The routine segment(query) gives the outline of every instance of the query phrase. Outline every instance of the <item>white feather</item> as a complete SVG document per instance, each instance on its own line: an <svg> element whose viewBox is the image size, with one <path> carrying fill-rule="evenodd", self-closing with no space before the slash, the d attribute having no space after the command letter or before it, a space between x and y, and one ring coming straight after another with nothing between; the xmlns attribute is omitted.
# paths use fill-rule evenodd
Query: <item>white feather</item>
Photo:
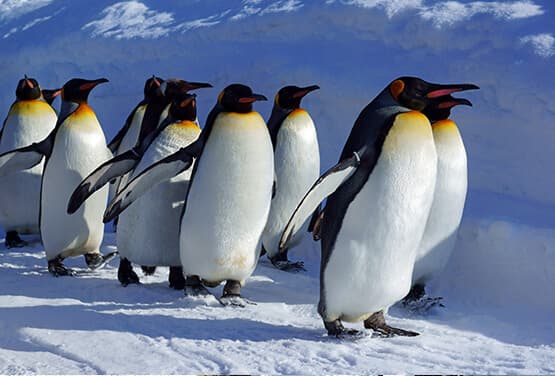
<svg viewBox="0 0 555 376"><path fill-rule="evenodd" d="M243 282L252 272L258 261L261 235L269 213L273 180L273 148L266 125L258 113L252 112L248 114L222 113L217 116L210 136L199 161L196 173L191 185L186 210L182 219L180 240L181 260L186 275L198 275L209 282L217 282L230 279Z"/></svg>
<svg viewBox="0 0 555 376"><path fill-rule="evenodd" d="M39 212L41 183L44 161L29 169L13 173L0 179L0 225L7 231L17 231L23 233L38 233ZM2 137L0 141L0 154L16 149L30 145L35 142L43 141L54 128L57 120L57 115L50 105L43 101L37 100L29 100L27 101L18 101L11 107L3 129Z"/></svg>
<svg viewBox="0 0 555 376"><path fill-rule="evenodd" d="M96 192L72 215L65 213L70 195L80 182L97 167L112 156L107 148L104 134L94 113L88 106L81 104L78 110L67 118L60 126L55 138L52 153L45 167L42 189L41 208L41 236L48 261L59 255L63 257L75 256L98 250L103 237L104 227L102 220L102 216L106 206L108 187L106 186Z"/></svg>
<svg viewBox="0 0 555 376"><path fill-rule="evenodd" d="M119 217L117 236L117 244L120 255L137 264L151 266L180 266L179 241L179 230L183 204L187 193L192 167L168 181L163 182L157 185L130 205ZM187 125L176 123L169 125L159 134L146 151L132 176L134 178L152 164L197 140L201 130L191 121Z"/></svg>
<svg viewBox="0 0 555 376"><path fill-rule="evenodd" d="M319 177L320 169L320 160L317 136L313 121L306 111L299 109L291 113L283 122L277 136L276 149L274 155L274 162L277 185L276 194L273 198L267 224L262 235L262 242L269 256L278 254L280 238L297 205ZM294 237L289 242L289 247L296 245L302 240L308 224L306 220Z"/></svg>
<svg viewBox="0 0 555 376"><path fill-rule="evenodd" d="M441 272L447 263L455 245L457 233L462 217L467 190L467 158L463 141L455 123L448 120L435 123L433 127L433 132L438 158L437 176L433 203L422 240L416 258L413 275L413 283L420 283L424 284Z"/></svg>
<svg viewBox="0 0 555 376"><path fill-rule="evenodd" d="M416 251L422 236L433 197L437 164L437 157L430 125L427 119L419 113L411 112L397 117L384 142L381 154L367 182L348 207L332 253L323 274L325 290L326 320L342 319L346 321L361 321L373 313L387 308L406 295L409 291Z"/></svg>

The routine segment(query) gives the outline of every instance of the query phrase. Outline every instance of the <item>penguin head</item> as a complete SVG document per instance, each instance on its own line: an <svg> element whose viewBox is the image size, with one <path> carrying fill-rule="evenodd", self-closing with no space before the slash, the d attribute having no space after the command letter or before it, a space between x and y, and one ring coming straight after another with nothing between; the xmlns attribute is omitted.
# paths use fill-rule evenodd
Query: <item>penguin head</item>
<svg viewBox="0 0 555 376"><path fill-rule="evenodd" d="M456 92L475 89L479 89L478 86L471 84L438 84L430 83L416 77L400 77L390 83L388 90L392 98L399 104L412 110L422 111L435 98L449 95Z"/></svg>
<svg viewBox="0 0 555 376"><path fill-rule="evenodd" d="M173 119L178 120L184 120L195 121L197 116L196 99L196 94L183 93L179 93L173 97L169 112Z"/></svg>
<svg viewBox="0 0 555 376"><path fill-rule="evenodd" d="M220 94L218 98L218 104L223 107L223 111L228 112L247 113L252 112L252 104L256 101L264 101L268 99L265 96L253 93L250 87L240 84L231 84L224 89Z"/></svg>
<svg viewBox="0 0 555 376"><path fill-rule="evenodd" d="M190 82L180 79L168 79L162 84L161 89L162 93L169 99L172 100L174 96L194 90L201 88L209 88L213 87L210 83Z"/></svg>
<svg viewBox="0 0 555 376"><path fill-rule="evenodd" d="M90 80L75 78L65 83L63 86L61 95L63 101L79 103L86 103L89 95L90 91L99 84L104 83L109 81L105 78L102 78L94 80Z"/></svg>
<svg viewBox="0 0 555 376"><path fill-rule="evenodd" d="M446 95L431 99L426 107L421 112L429 119L430 123L433 123L442 120L448 119L452 108L458 105L463 105L472 106L472 104L469 100L462 98L455 98L450 95Z"/></svg>
<svg viewBox="0 0 555 376"><path fill-rule="evenodd" d="M310 92L321 88L316 85L306 87L290 86L286 86L280 89L277 94L275 98L274 105L287 110L293 110L299 108L302 98Z"/></svg>
<svg viewBox="0 0 555 376"><path fill-rule="evenodd" d="M160 89L161 86L164 81L163 79L154 75L153 76L145 81L144 92L144 96L145 100L149 100L156 96L162 96L163 94L161 90Z"/></svg>
<svg viewBox="0 0 555 376"><path fill-rule="evenodd" d="M57 88L59 89L43 89L42 91L42 95L45 101L50 105L52 105L53 102L56 97L61 94L61 88Z"/></svg>
<svg viewBox="0 0 555 376"><path fill-rule="evenodd" d="M26 74L23 79L19 80L16 90L16 98L19 100L31 100L40 98L41 94L41 90L37 80L33 78L28 78Z"/></svg>

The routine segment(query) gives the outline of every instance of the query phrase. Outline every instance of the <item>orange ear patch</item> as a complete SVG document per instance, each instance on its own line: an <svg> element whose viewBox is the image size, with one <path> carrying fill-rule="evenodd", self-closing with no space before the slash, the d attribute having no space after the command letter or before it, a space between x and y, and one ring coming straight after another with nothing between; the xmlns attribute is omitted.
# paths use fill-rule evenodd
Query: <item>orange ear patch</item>
<svg viewBox="0 0 555 376"><path fill-rule="evenodd" d="M394 80L390 85L390 92L394 99L398 100L399 95L404 91L405 87L405 83L401 80Z"/></svg>

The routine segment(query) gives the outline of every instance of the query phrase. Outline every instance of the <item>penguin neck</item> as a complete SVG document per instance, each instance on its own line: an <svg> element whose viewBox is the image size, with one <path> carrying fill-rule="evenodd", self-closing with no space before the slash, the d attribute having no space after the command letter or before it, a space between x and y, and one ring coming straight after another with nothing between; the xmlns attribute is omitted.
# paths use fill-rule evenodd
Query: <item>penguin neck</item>
<svg viewBox="0 0 555 376"><path fill-rule="evenodd" d="M271 115L267 123L267 125L271 138L274 149L274 151L276 146L277 140L277 135L282 124L289 114L295 110L293 109L285 109L279 106L275 105L272 110Z"/></svg>
<svg viewBox="0 0 555 376"><path fill-rule="evenodd" d="M62 101L60 113L59 118L62 119L68 116L77 110L81 104L81 103L74 102L70 101Z"/></svg>

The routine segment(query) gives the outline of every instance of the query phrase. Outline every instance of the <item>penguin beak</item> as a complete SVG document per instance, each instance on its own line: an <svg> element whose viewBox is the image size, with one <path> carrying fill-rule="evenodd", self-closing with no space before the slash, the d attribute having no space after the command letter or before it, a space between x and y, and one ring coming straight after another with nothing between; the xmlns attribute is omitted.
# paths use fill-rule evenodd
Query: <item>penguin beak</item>
<svg viewBox="0 0 555 376"><path fill-rule="evenodd" d="M317 85L313 85L304 88L300 88L300 90L293 94L293 98L297 99L298 98L302 98L310 92L316 90L320 89L321 88Z"/></svg>
<svg viewBox="0 0 555 376"><path fill-rule="evenodd" d="M87 82L88 83L82 84L79 88L80 90L85 91L90 90L99 84L109 82L109 80L105 78L99 78L101 79L91 80Z"/></svg>
<svg viewBox="0 0 555 376"><path fill-rule="evenodd" d="M258 94L253 94L250 96L246 97L242 97L238 99L238 102L241 103L252 103L256 101L267 101L267 99L264 95Z"/></svg>
<svg viewBox="0 0 555 376"><path fill-rule="evenodd" d="M469 100L462 98L455 98L449 95L444 98L446 99L441 100L435 107L439 109L450 109L458 105L461 105L472 106L472 104Z"/></svg>
<svg viewBox="0 0 555 376"><path fill-rule="evenodd" d="M180 107L184 108L190 105L191 102L196 98L196 94L194 94L189 97L188 97L180 102L179 105Z"/></svg>
<svg viewBox="0 0 555 376"><path fill-rule="evenodd" d="M186 91L195 90L201 88L212 88L213 86L209 83L191 82L185 82L185 85Z"/></svg>
<svg viewBox="0 0 555 376"><path fill-rule="evenodd" d="M462 91L479 89L479 87L473 84L449 84L445 85L435 84L430 84L426 91L426 98L435 98L449 95L453 93Z"/></svg>

